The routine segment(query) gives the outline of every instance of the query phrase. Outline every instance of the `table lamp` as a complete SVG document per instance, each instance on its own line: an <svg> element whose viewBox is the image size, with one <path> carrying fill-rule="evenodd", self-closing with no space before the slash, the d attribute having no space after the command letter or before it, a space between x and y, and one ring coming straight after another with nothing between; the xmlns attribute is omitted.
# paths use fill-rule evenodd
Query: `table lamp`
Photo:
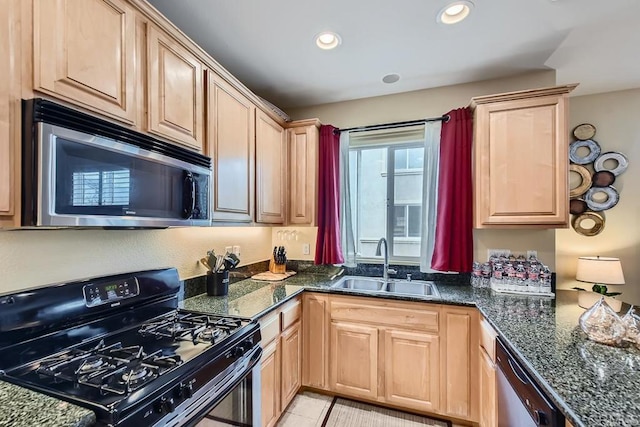
<svg viewBox="0 0 640 427"><path fill-rule="evenodd" d="M608 297L619 295L619 293L611 293L607 292L606 285L624 285L625 281L620 260L618 258L604 257L579 257L576 276L576 280L593 284L592 292L579 292L578 304L584 308L589 308L603 296ZM605 298L608 304L617 312L621 309L622 301L611 298Z"/></svg>

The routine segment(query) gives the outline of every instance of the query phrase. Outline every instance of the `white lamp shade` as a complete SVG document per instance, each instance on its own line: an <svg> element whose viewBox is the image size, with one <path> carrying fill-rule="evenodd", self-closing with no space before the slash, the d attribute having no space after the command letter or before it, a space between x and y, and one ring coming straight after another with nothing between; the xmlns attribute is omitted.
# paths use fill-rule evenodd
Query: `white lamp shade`
<svg viewBox="0 0 640 427"><path fill-rule="evenodd" d="M618 258L597 257L579 257L578 262L576 280L586 282L597 284L601 284L620 285L625 284L625 281L620 261Z"/></svg>

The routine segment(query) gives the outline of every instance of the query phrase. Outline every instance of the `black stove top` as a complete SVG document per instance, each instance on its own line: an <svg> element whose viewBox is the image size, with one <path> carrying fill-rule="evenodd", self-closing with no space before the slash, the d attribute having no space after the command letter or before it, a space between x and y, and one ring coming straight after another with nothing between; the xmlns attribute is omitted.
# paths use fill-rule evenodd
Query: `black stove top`
<svg viewBox="0 0 640 427"><path fill-rule="evenodd" d="M109 425L116 425L131 414L146 407L160 395L172 390L177 400L191 397L195 376L207 374L197 387L232 368L233 363L241 359L245 351L258 345L260 338L258 325L249 319L211 315L177 309L176 289L170 289L167 295L157 296L158 282L146 279L143 273L136 277L136 295L124 301L105 298L111 307L106 310L102 309L98 316L87 316L88 312L96 309L96 298L83 298L84 308L79 308L67 301L67 306L58 306L63 316L53 314L49 320L58 326L51 331L32 332L47 327L40 324L48 292L44 292L40 299L17 294L0 298L0 304L10 308L9 312L0 312L0 344L9 341L6 335L18 336L16 330L22 329L22 340L0 349L0 370L3 379L95 410L99 422ZM80 319L76 324L68 324L69 314L64 307L73 307ZM104 285L93 283L82 286L84 295L87 288L113 288L113 280ZM18 313L23 317L31 317L31 324L15 321ZM30 310L39 314L35 317L23 313Z"/></svg>

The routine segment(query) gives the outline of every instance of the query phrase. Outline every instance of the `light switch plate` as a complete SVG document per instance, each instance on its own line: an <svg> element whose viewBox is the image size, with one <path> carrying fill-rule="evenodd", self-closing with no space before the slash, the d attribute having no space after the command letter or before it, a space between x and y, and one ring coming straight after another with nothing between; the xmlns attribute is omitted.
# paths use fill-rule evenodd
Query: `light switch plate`
<svg viewBox="0 0 640 427"><path fill-rule="evenodd" d="M241 251L241 247L238 245L234 245L233 248L233 253L238 256L240 256Z"/></svg>
<svg viewBox="0 0 640 427"><path fill-rule="evenodd" d="M302 251L303 255L309 255L310 253L310 244L308 243L304 243L302 246Z"/></svg>

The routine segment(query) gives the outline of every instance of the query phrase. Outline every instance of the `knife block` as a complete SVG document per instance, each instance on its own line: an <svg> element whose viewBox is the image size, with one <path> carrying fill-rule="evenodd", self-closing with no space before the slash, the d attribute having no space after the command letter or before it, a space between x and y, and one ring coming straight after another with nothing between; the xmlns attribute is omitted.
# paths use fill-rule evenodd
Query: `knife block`
<svg viewBox="0 0 640 427"><path fill-rule="evenodd" d="M286 263L284 264L276 264L274 259L273 256L270 260L269 267L269 271L276 274L284 274L286 271Z"/></svg>

